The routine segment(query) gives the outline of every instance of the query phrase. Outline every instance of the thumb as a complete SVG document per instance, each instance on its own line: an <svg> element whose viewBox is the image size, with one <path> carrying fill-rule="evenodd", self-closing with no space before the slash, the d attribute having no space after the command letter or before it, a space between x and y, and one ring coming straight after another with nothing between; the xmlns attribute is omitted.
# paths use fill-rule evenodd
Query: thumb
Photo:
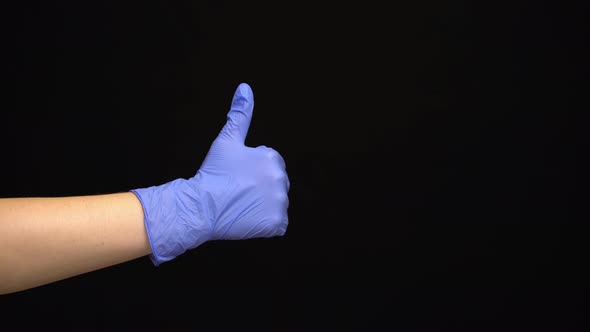
<svg viewBox="0 0 590 332"><path fill-rule="evenodd" d="M227 121L220 134L221 137L228 140L237 142L244 144L245 140L250 124L253 111L254 103L253 93L249 85L245 83L241 83L237 88L234 94L230 110L227 116Z"/></svg>

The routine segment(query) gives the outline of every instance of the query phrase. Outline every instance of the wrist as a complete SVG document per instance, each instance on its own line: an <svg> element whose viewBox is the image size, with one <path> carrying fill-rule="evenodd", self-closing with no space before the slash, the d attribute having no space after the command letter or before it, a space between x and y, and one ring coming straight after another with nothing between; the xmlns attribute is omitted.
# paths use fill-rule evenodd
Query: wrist
<svg viewBox="0 0 590 332"><path fill-rule="evenodd" d="M152 251L150 258L156 267L162 263L173 259L188 250L194 248L211 239L212 233L211 223L205 214L204 203L198 189L186 179L177 179L162 185L130 190L137 196L143 207L144 213L144 222Z"/></svg>

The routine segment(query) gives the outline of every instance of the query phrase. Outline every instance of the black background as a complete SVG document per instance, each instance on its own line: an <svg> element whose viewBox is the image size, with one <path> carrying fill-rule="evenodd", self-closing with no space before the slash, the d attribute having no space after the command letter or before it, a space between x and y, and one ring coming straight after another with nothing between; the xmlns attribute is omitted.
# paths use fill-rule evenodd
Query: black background
<svg viewBox="0 0 590 332"><path fill-rule="evenodd" d="M257 103L246 144L272 146L285 157L291 183L288 233L282 238L210 242L156 268L144 258L0 298L3 324L24 328L38 325L66 330L159 329L173 330L232 329L302 330L317 327L374 330L497 330L516 329L583 330L588 327L587 217L580 217L587 200L581 181L585 108L580 103L587 95L587 35L582 26L589 7L562 3L524 2L477 4L468 2L418 1L375 6L367 2L321 6L299 2L267 4L183 1L42 1L14 4L1 10L6 24L2 81L6 87L2 97L0 195L4 197L85 195L125 191L194 175L224 121L234 89L241 81L251 84Z"/></svg>

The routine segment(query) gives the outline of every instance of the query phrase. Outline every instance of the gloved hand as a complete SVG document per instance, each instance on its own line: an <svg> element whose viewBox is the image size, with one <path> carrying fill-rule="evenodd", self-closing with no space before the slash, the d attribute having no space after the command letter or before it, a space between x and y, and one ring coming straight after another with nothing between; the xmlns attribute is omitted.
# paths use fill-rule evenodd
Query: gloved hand
<svg viewBox="0 0 590 332"><path fill-rule="evenodd" d="M283 235L286 231L288 223L287 215L289 182L283 158L273 149L263 146L252 148L244 145L252 115L254 103L252 90L247 84L243 83L237 87L227 118L227 122L213 143L204 161L195 176L189 179L178 179L159 186L131 190L140 200L144 210L144 220L152 251L150 258L156 266L163 262L171 260L188 250L196 247L209 240L226 239L242 239Z"/></svg>

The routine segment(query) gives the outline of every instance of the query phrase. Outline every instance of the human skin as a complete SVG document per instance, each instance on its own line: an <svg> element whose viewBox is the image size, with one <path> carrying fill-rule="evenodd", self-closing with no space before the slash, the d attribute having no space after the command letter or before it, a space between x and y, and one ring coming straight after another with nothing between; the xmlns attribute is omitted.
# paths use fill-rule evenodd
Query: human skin
<svg viewBox="0 0 590 332"><path fill-rule="evenodd" d="M10 198L0 199L0 295L23 290L64 279L141 257L150 254L151 250L143 219L144 217L141 203L132 192L101 195L49 198Z"/></svg>

